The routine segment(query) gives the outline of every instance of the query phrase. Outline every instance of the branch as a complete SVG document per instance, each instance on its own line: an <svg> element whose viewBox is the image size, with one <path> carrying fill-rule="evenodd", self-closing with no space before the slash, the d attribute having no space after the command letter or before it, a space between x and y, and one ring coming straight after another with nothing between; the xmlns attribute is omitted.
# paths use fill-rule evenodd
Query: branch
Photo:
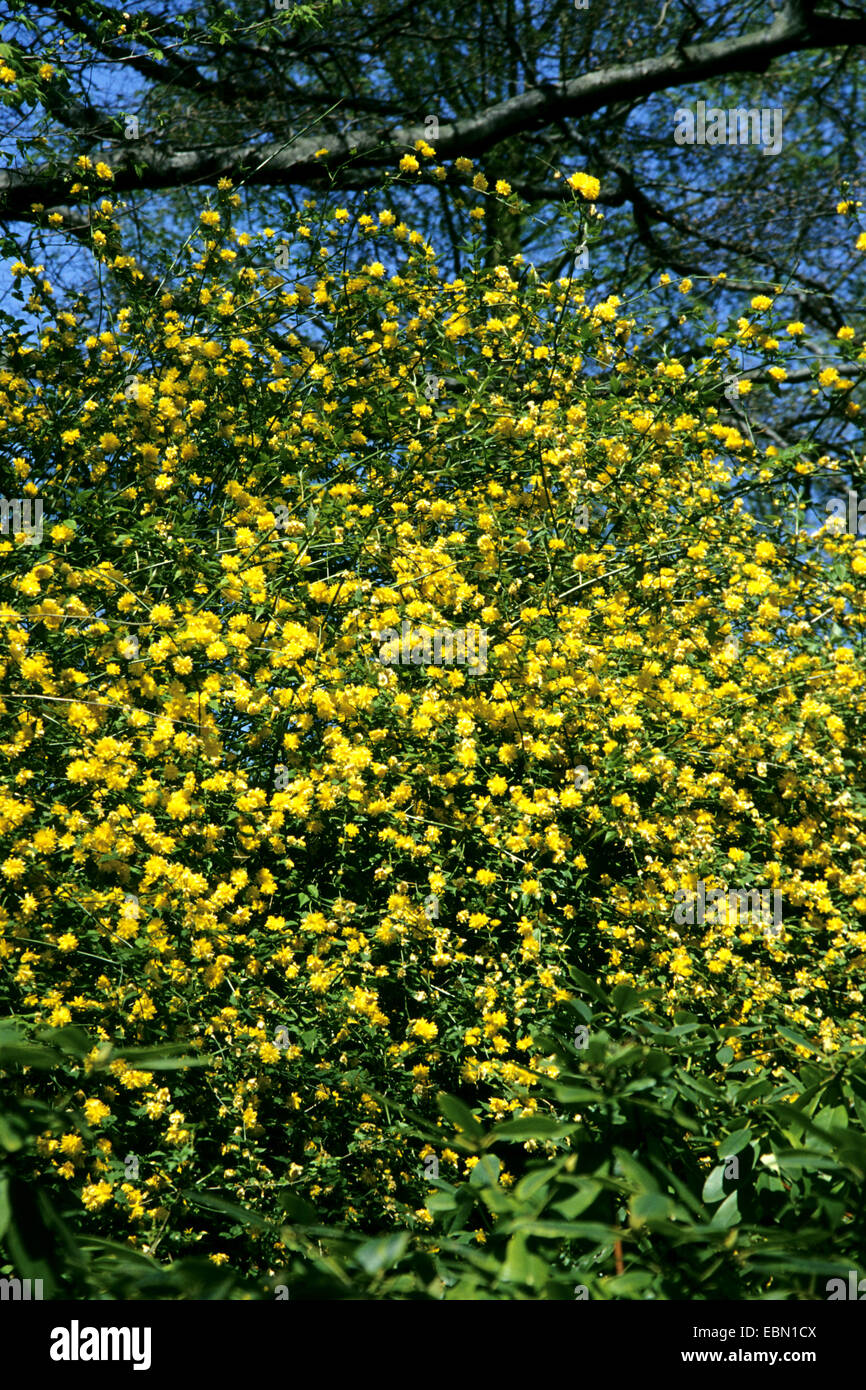
<svg viewBox="0 0 866 1390"><path fill-rule="evenodd" d="M441 158L484 153L505 140L544 127L561 118L586 116L611 105L720 75L738 72L765 71L775 58L800 51L866 44L866 17L844 18L812 13L809 0L797 0L769 26L737 38L699 44L658 57L612 66L565 83L544 83L465 119L441 126L436 151ZM176 188L193 183L211 184L224 176L250 184L276 187L289 185L350 187L366 171L393 165L395 153L409 149L426 134L422 125L371 128L349 136L328 136L328 155L314 160L318 139L300 139L290 144L244 142L206 149L179 149L138 144L134 151L110 149L101 158L115 172L114 191L121 193L144 189ZM48 205L69 200L68 181L46 167L34 171L0 170L0 221L30 217L32 202ZM190 83L202 80L187 69ZM175 71L169 81L179 80Z"/></svg>

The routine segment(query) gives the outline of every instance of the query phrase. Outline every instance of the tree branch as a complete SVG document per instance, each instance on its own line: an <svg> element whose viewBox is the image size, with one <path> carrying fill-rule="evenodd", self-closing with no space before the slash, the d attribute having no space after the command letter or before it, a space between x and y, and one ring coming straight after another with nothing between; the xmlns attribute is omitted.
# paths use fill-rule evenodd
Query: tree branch
<svg viewBox="0 0 866 1390"><path fill-rule="evenodd" d="M737 72L765 71L775 58L791 53L866 43L866 16L847 19L813 12L811 0L793 0L771 25L739 37L699 44L658 57L607 67L565 83L544 83L463 120L441 125L436 151L440 157L482 154L507 139L542 128L563 117L583 117L608 106L719 75ZM260 186L357 186L364 172L393 164L395 153L409 149L426 134L422 125L371 128L351 135L328 136L328 155L314 160L320 137L285 143L235 143L220 147L184 149L140 143L133 148L107 150L101 158L114 171L114 192L180 187L196 183L214 184L222 176ZM0 221L29 218L33 202L49 205L70 200L68 180L45 168L34 170L0 170ZM191 84L203 80L189 67L186 74ZM178 82L177 69L167 78L171 84Z"/></svg>

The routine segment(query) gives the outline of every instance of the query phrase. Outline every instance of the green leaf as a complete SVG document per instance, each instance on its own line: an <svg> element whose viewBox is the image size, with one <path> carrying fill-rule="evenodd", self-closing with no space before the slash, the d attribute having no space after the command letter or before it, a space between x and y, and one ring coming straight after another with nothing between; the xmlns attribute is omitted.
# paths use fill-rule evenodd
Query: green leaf
<svg viewBox="0 0 866 1390"><path fill-rule="evenodd" d="M408 1233L400 1232L366 1242L355 1252L355 1259L369 1275L373 1275L397 1263L404 1254L409 1242Z"/></svg>
<svg viewBox="0 0 866 1390"><path fill-rule="evenodd" d="M542 1115L534 1115L496 1124L487 1136L488 1144L503 1139L515 1141L536 1138L546 1138L565 1137L577 1131L580 1127L578 1122L563 1123L550 1116Z"/></svg>
<svg viewBox="0 0 866 1390"><path fill-rule="evenodd" d="M426 1206L432 1213L443 1214L456 1210L457 1206L457 1199L455 1190L448 1190L444 1191L440 1190L427 1199Z"/></svg>
<svg viewBox="0 0 866 1390"><path fill-rule="evenodd" d="M528 1174L520 1180L514 1190L515 1197L521 1201L529 1201L539 1193L546 1190L554 1179L554 1175L549 1165Z"/></svg>
<svg viewBox="0 0 866 1390"><path fill-rule="evenodd" d="M685 1085L720 1104L724 1098L721 1092L702 1077L694 1072L689 1072L682 1068L677 1068L676 1074Z"/></svg>
<svg viewBox="0 0 866 1390"><path fill-rule="evenodd" d="M506 1248L506 1258L500 1276L503 1282L527 1283L531 1275L531 1258L526 1246L526 1235L522 1232L516 1232L510 1239Z"/></svg>
<svg viewBox="0 0 866 1390"><path fill-rule="evenodd" d="M78 1026L69 1025L64 1027L41 1030L37 1036L47 1044L79 1058L85 1057L96 1045L94 1040L90 1038L86 1030Z"/></svg>
<svg viewBox="0 0 866 1390"><path fill-rule="evenodd" d="M261 1230L270 1230L272 1224L256 1213L243 1208L222 1198L209 1193L201 1193L191 1189L182 1189L181 1195L192 1205L198 1207L217 1212L245 1225Z"/></svg>
<svg viewBox="0 0 866 1390"><path fill-rule="evenodd" d="M811 1042L801 1034L789 1028L778 1025L776 1031L784 1038L788 1041L794 1044L818 1055L822 1055L821 1048Z"/></svg>
<svg viewBox="0 0 866 1390"><path fill-rule="evenodd" d="M199 1067L212 1065L214 1059L208 1056L184 1055L176 1043L131 1049L118 1048L115 1055L109 1061L122 1059L137 1070L152 1071L160 1071Z"/></svg>
<svg viewBox="0 0 866 1390"><path fill-rule="evenodd" d="M653 1174L635 1159L633 1155L621 1148L616 1147L613 1151L624 1176L639 1190L651 1192L658 1192L658 1183Z"/></svg>
<svg viewBox="0 0 866 1390"><path fill-rule="evenodd" d="M625 1015L639 1010L642 1005L641 996L633 986L626 984L621 984L616 986L612 993L611 998L612 1007L617 1013Z"/></svg>
<svg viewBox="0 0 866 1390"><path fill-rule="evenodd" d="M0 1110L0 1143L7 1152L15 1152L21 1149L29 1136L33 1131L26 1118L23 1114L15 1111L11 1112L7 1109L6 1111Z"/></svg>
<svg viewBox="0 0 866 1390"><path fill-rule="evenodd" d="M590 1180L581 1182L579 1190L571 1196L552 1204L553 1210L557 1211L564 1219L569 1221L578 1216L592 1205L603 1190L602 1185L594 1181Z"/></svg>
<svg viewBox="0 0 866 1390"><path fill-rule="evenodd" d="M501 1167L500 1159L491 1154L485 1154L472 1168L469 1181L472 1187L497 1186Z"/></svg>
<svg viewBox="0 0 866 1390"><path fill-rule="evenodd" d="M583 1087L574 1087L566 1085L558 1085L553 1088L553 1093L556 1098L564 1103L580 1103L597 1102L602 1099L601 1094L594 1090Z"/></svg>
<svg viewBox="0 0 866 1390"><path fill-rule="evenodd" d="M738 1223L741 1219L738 1207L738 1195L735 1190L725 1199L717 1210L710 1225L710 1229L728 1229Z"/></svg>
<svg viewBox="0 0 866 1390"><path fill-rule="evenodd" d="M497 1234L510 1234L519 1230L527 1235L534 1234L548 1238L560 1238L591 1241L598 1245L610 1241L612 1235L621 1234L617 1231L612 1232L610 1227L599 1222L583 1221L567 1221L557 1222L542 1220L526 1220L519 1217L497 1223Z"/></svg>
<svg viewBox="0 0 866 1390"><path fill-rule="evenodd" d="M750 1128L744 1128L733 1132L724 1139L717 1149L718 1157L724 1159L737 1154L747 1145L751 1138L752 1132Z"/></svg>
<svg viewBox="0 0 866 1390"><path fill-rule="evenodd" d="M824 1154L801 1149L793 1150L775 1150L775 1157L779 1167L783 1172L810 1171L839 1171L839 1165L835 1160Z"/></svg>
<svg viewBox="0 0 866 1390"><path fill-rule="evenodd" d="M712 1169L703 1186L702 1193L702 1198L705 1203L711 1204L721 1201L724 1196L724 1176L725 1170L724 1165L718 1165Z"/></svg>
<svg viewBox="0 0 866 1390"><path fill-rule="evenodd" d="M4 1174L0 1174L0 1240L1 1242L7 1229L12 1216L9 1191L9 1178Z"/></svg>
<svg viewBox="0 0 866 1390"><path fill-rule="evenodd" d="M280 1211L298 1223L304 1225L314 1224L316 1217L316 1213L313 1207L303 1199L290 1192L280 1192L277 1197L277 1206Z"/></svg>
<svg viewBox="0 0 866 1390"><path fill-rule="evenodd" d="M56 1067L61 1059L61 1054L51 1049L33 1044L21 1044L0 1046L0 1067L17 1066L28 1066L35 1069L46 1070Z"/></svg>
<svg viewBox="0 0 866 1390"><path fill-rule="evenodd" d="M637 1194L631 1200L629 1204L630 1219L632 1224L637 1225L648 1223L666 1222L670 1220L674 1206L672 1199L663 1193L650 1191Z"/></svg>
<svg viewBox="0 0 866 1390"><path fill-rule="evenodd" d="M480 1123L465 1104L458 1098L440 1091L437 1100L441 1113L459 1129L467 1140L481 1143L485 1137L485 1133Z"/></svg>
<svg viewBox="0 0 866 1390"><path fill-rule="evenodd" d="M606 1293L619 1298L630 1298L642 1292L652 1284L655 1276L650 1270L636 1270L604 1280L604 1289Z"/></svg>

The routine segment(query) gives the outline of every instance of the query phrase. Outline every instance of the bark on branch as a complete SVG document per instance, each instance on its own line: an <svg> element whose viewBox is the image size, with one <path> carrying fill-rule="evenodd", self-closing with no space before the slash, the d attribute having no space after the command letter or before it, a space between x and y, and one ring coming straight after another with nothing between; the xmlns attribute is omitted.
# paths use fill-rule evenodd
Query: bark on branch
<svg viewBox="0 0 866 1390"><path fill-rule="evenodd" d="M810 0L792 0L771 25L741 36L674 49L665 55L607 67L563 83L544 83L459 121L441 124L435 150L441 158L481 155L507 139L539 130L558 120L589 115L617 102L630 101L703 79L739 72L765 71L776 58L805 50L856 46L866 43L866 17L840 18L814 11ZM114 172L113 191L120 193L214 183L224 176L256 186L361 187L365 175L378 168L394 166L395 157L426 136L422 116L420 124L369 127L349 135L314 136L285 143L241 143L186 149L140 141L106 148L98 157ZM69 183L75 177L44 168L35 170L0 170L0 222L30 218L32 203L48 206L73 200ZM314 158L326 139L329 154Z"/></svg>

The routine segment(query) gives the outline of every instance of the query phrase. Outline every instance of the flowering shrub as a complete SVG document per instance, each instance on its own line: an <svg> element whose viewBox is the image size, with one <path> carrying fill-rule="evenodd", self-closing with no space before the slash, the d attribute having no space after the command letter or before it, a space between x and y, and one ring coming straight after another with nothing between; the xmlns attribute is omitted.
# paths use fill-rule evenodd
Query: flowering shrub
<svg viewBox="0 0 866 1390"><path fill-rule="evenodd" d="M797 334L760 295L691 362L669 359L656 332L674 288L663 284L642 306L592 302L571 279L545 284L519 264L485 268L477 248L463 279L444 282L432 246L391 214L287 213L286 234L237 232L237 198L226 181L157 293L123 249L111 199L93 203L92 230L106 282L105 328L91 329L83 302L59 307L40 266L12 265L39 333L5 315L7 366L0 373L0 445L15 496L42 499L45 529L38 552L11 534L0 539L0 707L6 775L0 814L2 1012L48 1028L81 1027L99 1041L76 1063L68 1133L38 1138L33 1171L104 1234L168 1256L195 1252L259 1275L286 1255L280 1231L237 1223L225 1237L207 1217L207 1200L269 1207L275 1196L311 1203L319 1220L362 1232L400 1226L417 1237L432 1225L424 1145L406 1107L437 1124L439 1090L475 1107L489 1126L531 1113L558 1066L550 1037L570 1033L573 965L613 986L653 986L669 1019L686 1005L704 1024L733 1030L720 1075L749 1048L773 1074L807 1056L863 1047L864 797L857 748L863 721L864 544L853 534L807 534L791 481L833 479L847 460L758 445L724 410L732 353L748 346L781 390ZM673 923L675 895L697 884L757 883L782 893L782 931L772 936L725 919L686 929ZM487 668L381 663L378 634L410 622L414 631L487 633ZM815 398L851 432L859 409L845 363L866 360L865 343L840 331L837 367L813 366ZM592 225L594 179L572 180L575 226ZM180 1045L209 1065L162 1074L160 1049ZM445 1145L441 1179L466 1177L465 1160ZM507 1193L519 1174L504 1167L496 1182Z"/></svg>

